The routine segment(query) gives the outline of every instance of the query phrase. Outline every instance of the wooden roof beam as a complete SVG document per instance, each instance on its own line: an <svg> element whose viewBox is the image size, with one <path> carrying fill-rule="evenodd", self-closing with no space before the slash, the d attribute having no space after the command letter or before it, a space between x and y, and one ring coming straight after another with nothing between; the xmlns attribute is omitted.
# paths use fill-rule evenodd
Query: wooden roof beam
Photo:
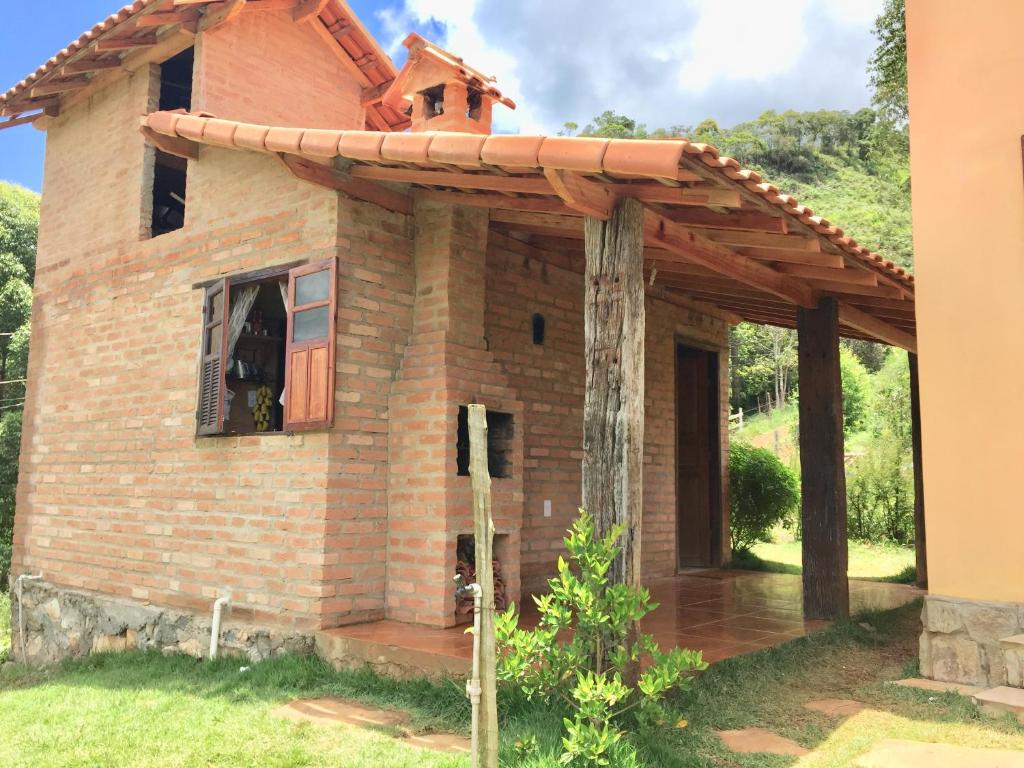
<svg viewBox="0 0 1024 768"><path fill-rule="evenodd" d="M218 3L219 7L208 5L199 23L199 31L209 31L236 18L245 8L248 0L223 0Z"/></svg>
<svg viewBox="0 0 1024 768"><path fill-rule="evenodd" d="M13 117L5 121L0 121L0 130L2 130L33 122L38 118L45 115L45 111L41 111L32 114Z"/></svg>
<svg viewBox="0 0 1024 768"><path fill-rule="evenodd" d="M123 62L118 58L113 58L104 60L88 59L82 59L65 64L62 68L62 73L66 75L73 74L82 74L121 68Z"/></svg>
<svg viewBox="0 0 1024 768"><path fill-rule="evenodd" d="M294 8L292 12L293 20L296 22L301 23L317 19L330 0L301 0Z"/></svg>
<svg viewBox="0 0 1024 768"><path fill-rule="evenodd" d="M644 226L647 243L672 252L689 261L697 263L723 275L758 289L778 296L800 306L812 308L817 306L817 295L811 288L797 280L715 242L647 207L644 216Z"/></svg>
<svg viewBox="0 0 1024 768"><path fill-rule="evenodd" d="M917 343L915 335L899 329L886 322L856 308L842 301L839 305L839 318L842 323L863 332L888 344L902 348L910 352L917 353Z"/></svg>
<svg viewBox="0 0 1024 768"><path fill-rule="evenodd" d="M147 34L130 37L115 37L100 39L95 44L95 52L101 52L121 51L152 46L157 45L158 39L156 33L152 32Z"/></svg>
<svg viewBox="0 0 1024 768"><path fill-rule="evenodd" d="M72 77L50 80L32 88L31 93L32 98L63 93L81 88L89 84L90 80L88 76L84 75L77 75Z"/></svg>
<svg viewBox="0 0 1024 768"><path fill-rule="evenodd" d="M705 228L735 229L784 235L790 233L786 219L781 216L773 216L758 212L746 211L734 211L724 214L701 208L687 208L664 212L668 217L679 223Z"/></svg>
<svg viewBox="0 0 1024 768"><path fill-rule="evenodd" d="M297 178L335 190L356 199L372 203L388 210L408 215L412 213L412 200L408 195L365 180L354 179L348 174L335 168L318 163L299 156L279 152L278 157L287 169Z"/></svg>

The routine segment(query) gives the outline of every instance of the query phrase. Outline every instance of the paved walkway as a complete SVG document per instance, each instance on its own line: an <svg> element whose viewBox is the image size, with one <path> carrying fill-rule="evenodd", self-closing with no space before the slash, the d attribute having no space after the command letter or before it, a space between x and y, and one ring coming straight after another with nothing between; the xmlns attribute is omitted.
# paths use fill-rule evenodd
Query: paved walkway
<svg viewBox="0 0 1024 768"><path fill-rule="evenodd" d="M794 575L731 570L701 570L653 582L648 585L659 608L643 621L643 630L652 634L663 648L676 645L702 650L707 661L713 662L780 644L826 626L827 622L802 620L802 578ZM424 656L438 656L441 663L435 671L452 671L452 666L471 659L472 639L462 628L440 629L411 625L393 621L381 621L338 628L321 633L346 642L347 649L364 648L371 657L384 655L397 663L405 650L422 668ZM917 598L922 592L910 586L858 580L850 580L851 611L895 608ZM537 618L531 602L523 617L523 626L535 623Z"/></svg>

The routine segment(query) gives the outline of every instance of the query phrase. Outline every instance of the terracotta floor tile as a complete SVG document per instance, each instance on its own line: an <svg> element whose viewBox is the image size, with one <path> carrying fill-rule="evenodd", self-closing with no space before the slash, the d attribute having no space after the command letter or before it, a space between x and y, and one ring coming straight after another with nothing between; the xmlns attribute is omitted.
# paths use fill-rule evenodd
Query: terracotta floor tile
<svg viewBox="0 0 1024 768"><path fill-rule="evenodd" d="M643 621L643 631L651 633L663 648L677 645L703 651L706 660L712 662L782 643L827 626L827 622L802 620L802 579L796 575L709 570L683 573L677 577L653 581L648 586L659 608ZM360 641L368 646L370 656L374 644L416 652L465 659L471 657L472 639L463 626L447 629L409 625L388 620L327 630L330 635ZM851 608L855 611L867 608L897 607L919 596L920 591L905 585L851 581ZM520 626L529 627L536 625L537 613L531 601L525 601Z"/></svg>

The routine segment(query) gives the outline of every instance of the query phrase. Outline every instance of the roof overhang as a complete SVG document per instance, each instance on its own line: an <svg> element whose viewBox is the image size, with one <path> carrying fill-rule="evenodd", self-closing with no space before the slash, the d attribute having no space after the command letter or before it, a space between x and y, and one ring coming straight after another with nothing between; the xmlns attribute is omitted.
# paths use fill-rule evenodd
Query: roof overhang
<svg viewBox="0 0 1024 768"><path fill-rule="evenodd" d="M159 112L142 119L142 129L154 144L171 153L196 158L200 144L273 154L296 176L401 213L411 213L414 198L490 208L491 229L524 254L581 272L583 267L583 216L608 217L617 200L631 196L645 205L645 271L652 289L730 318L795 328L798 307L814 308L824 295L839 300L841 332L848 337L870 339L916 351L913 276L858 244L844 232L711 146L681 139L647 140L444 133L397 133L290 128L255 125L181 113Z"/></svg>
<svg viewBox="0 0 1024 768"><path fill-rule="evenodd" d="M380 131L403 130L410 124L407 116L382 103L379 98L396 76L395 66L344 0L136 0L93 27L0 97L0 115L10 119L0 122L0 129L29 122L46 115L55 116L69 100L94 90L152 60L154 51L163 51L167 56L188 46L196 34L230 20L243 11L288 11L297 23L306 23L327 42L343 64L363 87L367 127Z"/></svg>

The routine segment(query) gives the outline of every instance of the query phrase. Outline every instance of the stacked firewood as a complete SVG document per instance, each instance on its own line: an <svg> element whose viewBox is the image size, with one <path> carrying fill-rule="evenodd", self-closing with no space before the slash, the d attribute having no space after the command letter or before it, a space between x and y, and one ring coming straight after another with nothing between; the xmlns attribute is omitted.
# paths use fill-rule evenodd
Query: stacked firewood
<svg viewBox="0 0 1024 768"><path fill-rule="evenodd" d="M507 606L506 587L501 571L501 566L498 560L494 558L493 563L495 610L500 611L505 610ZM461 576L467 585L476 582L476 565L459 559L456 569L456 574ZM460 616L472 615L474 606L473 598L470 596L457 599L456 614Z"/></svg>

